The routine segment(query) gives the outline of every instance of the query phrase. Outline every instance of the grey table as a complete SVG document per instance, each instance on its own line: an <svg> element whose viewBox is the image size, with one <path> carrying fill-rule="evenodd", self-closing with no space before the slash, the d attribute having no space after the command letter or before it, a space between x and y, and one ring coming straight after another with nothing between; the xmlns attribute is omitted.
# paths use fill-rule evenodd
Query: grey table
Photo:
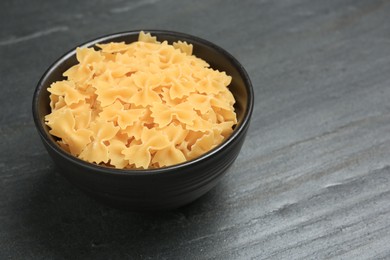
<svg viewBox="0 0 390 260"><path fill-rule="evenodd" d="M216 0L198 1L148 0L142 1L104 0L84 1L53 1L3 0L0 4L0 72L1 87L0 104L0 259L209 259L295 259L299 258L390 259L390 1L363 0L228 1ZM256 102L251 126L241 154L218 186L196 202L177 210L152 214L124 212L98 204L71 185L60 175L42 145L32 122L31 99L36 83L47 67L64 52L87 40L106 34L125 30L154 28L180 31L199 36L220 45L235 56L246 68L253 82Z"/></svg>

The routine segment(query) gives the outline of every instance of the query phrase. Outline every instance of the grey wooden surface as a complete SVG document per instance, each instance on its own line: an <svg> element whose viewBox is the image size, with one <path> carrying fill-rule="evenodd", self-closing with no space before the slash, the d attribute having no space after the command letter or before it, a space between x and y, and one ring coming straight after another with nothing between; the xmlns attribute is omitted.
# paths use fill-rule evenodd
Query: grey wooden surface
<svg viewBox="0 0 390 260"><path fill-rule="evenodd" d="M196 1L153 0L135 1L114 0L72 1L65 0L53 1L2 0L0 4L0 74L1 86L0 105L0 259L209 259L325 259L390 259L390 2L373 0L339 0L321 1L301 0L279 1L226 1L218 0ZM175 30L199 36L217 44L229 51L244 65L253 81L256 103L250 129L240 156L219 185L195 203L173 211L151 214L124 212L98 204L80 192L60 176L41 143L32 122L31 99L36 83L47 67L64 52L89 39L113 32L147 28Z"/></svg>

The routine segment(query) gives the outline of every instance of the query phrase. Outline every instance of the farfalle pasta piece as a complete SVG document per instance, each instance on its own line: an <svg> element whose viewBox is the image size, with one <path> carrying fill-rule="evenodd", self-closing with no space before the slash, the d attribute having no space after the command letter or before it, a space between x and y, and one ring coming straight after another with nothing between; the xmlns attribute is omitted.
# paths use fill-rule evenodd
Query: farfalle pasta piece
<svg viewBox="0 0 390 260"><path fill-rule="evenodd" d="M193 106L195 110L199 111L201 114L205 114L212 109L210 102L210 98L208 95L204 95L196 93L194 93L189 96L187 100Z"/></svg>
<svg viewBox="0 0 390 260"><path fill-rule="evenodd" d="M213 129L213 123L207 120L206 120L199 116L195 116L197 117L194 117L193 123L192 125L188 125L185 127L189 130L203 132L203 133L206 132L210 131L210 129Z"/></svg>
<svg viewBox="0 0 390 260"><path fill-rule="evenodd" d="M225 138L229 137L232 134L233 130L233 126L237 123L233 121L227 121L213 125L213 130L218 130L219 133Z"/></svg>
<svg viewBox="0 0 390 260"><path fill-rule="evenodd" d="M208 94L217 94L222 91L223 91L225 87L223 82L222 82L217 79L210 77L210 75L207 75L201 79L200 80L196 86L197 86L197 90L199 93Z"/></svg>
<svg viewBox="0 0 390 260"><path fill-rule="evenodd" d="M101 118L108 121L115 122L121 129L125 129L129 126L133 125L141 117L146 113L146 110L142 108L143 109L125 109L123 105L120 101L115 101L113 104L103 108L102 112L99 114L100 118Z"/></svg>
<svg viewBox="0 0 390 260"><path fill-rule="evenodd" d="M94 73L93 64L101 61L105 58L100 53L91 48L76 48L76 56L79 63L69 69L62 74L69 79L68 80L78 83L82 82L83 83L93 78Z"/></svg>
<svg viewBox="0 0 390 260"><path fill-rule="evenodd" d="M157 38L158 37L153 36L149 33L146 33L142 31L139 34L138 41L143 42L154 43L158 43Z"/></svg>
<svg viewBox="0 0 390 260"><path fill-rule="evenodd" d="M134 72L135 70L136 69L131 66L127 66L124 64L122 64L118 63L116 60L114 61L101 62L97 64L97 67L100 66L100 71L109 72L113 78L122 78L127 76Z"/></svg>
<svg viewBox="0 0 390 260"><path fill-rule="evenodd" d="M70 109L63 109L57 113L45 117L46 123L51 129L50 134L62 139L63 143L68 145L70 152L74 155L79 155L82 150L91 142L91 138L93 135L93 131L86 129L75 129L75 118Z"/></svg>
<svg viewBox="0 0 390 260"><path fill-rule="evenodd" d="M63 96L60 96L52 94L49 96L50 100L50 109L51 107L52 111L57 110L61 108L66 106L66 104Z"/></svg>
<svg viewBox="0 0 390 260"><path fill-rule="evenodd" d="M137 92L137 87L134 85L129 84L128 86L117 86L117 83L112 82L112 83L102 80L96 80L95 83L96 92L97 96L97 100L99 101L101 106L104 107L108 106L112 104L117 100L120 100L124 102L131 102L132 99L134 99L134 96Z"/></svg>
<svg viewBox="0 0 390 260"><path fill-rule="evenodd" d="M172 85L169 92L171 99L177 99L177 98L181 99L190 95L190 93L195 91L195 83L191 81L181 80L177 80L172 82Z"/></svg>
<svg viewBox="0 0 390 260"><path fill-rule="evenodd" d="M187 54L183 53L179 50L172 48L173 47L165 43L163 43L161 46L160 50L158 51L160 64L160 67L164 69L169 67L187 62L186 55Z"/></svg>
<svg viewBox="0 0 390 260"><path fill-rule="evenodd" d="M215 146L214 137L214 132L210 131L209 132L203 135L199 138L196 141L191 147L191 149L188 153L187 156L191 159L195 158L205 153L210 150Z"/></svg>
<svg viewBox="0 0 390 260"><path fill-rule="evenodd" d="M73 116L74 114L75 124L75 129L77 129L88 128L92 119L92 115L93 111L88 103L84 102L79 102L79 103L66 107L70 109L71 109Z"/></svg>
<svg viewBox="0 0 390 260"><path fill-rule="evenodd" d="M152 162L153 164L157 164L160 167L172 165L181 163L186 161L186 156L180 148L180 144L183 143L188 133L188 130L184 129L181 124L175 124L173 123L160 130L165 134L166 134L170 142L169 146L161 150L157 151L153 157Z"/></svg>
<svg viewBox="0 0 390 260"><path fill-rule="evenodd" d="M158 103L154 103L151 109L152 113L151 115L154 119L155 123L161 128L166 126L171 123L173 119L177 119L180 122L186 125L193 125L194 117L197 115L190 103L184 102L172 107L164 104Z"/></svg>
<svg viewBox="0 0 390 260"><path fill-rule="evenodd" d="M211 107L218 108L225 110L233 111L234 110L233 106L226 102L226 99L224 99L216 98L215 96L211 98L210 99L210 103Z"/></svg>
<svg viewBox="0 0 390 260"><path fill-rule="evenodd" d="M233 95L229 90L228 88L225 88L225 90L218 93L219 94L214 95L215 99L220 100L226 104L229 104L231 108L235 109L233 107L233 106L235 103L235 99Z"/></svg>
<svg viewBox="0 0 390 260"><path fill-rule="evenodd" d="M218 122L233 121L235 123L237 123L236 114L234 111L229 109L215 108L214 110L217 116Z"/></svg>
<svg viewBox="0 0 390 260"><path fill-rule="evenodd" d="M215 115L218 122L231 121L237 123L236 115L234 111L233 102L228 98L231 98L227 95L219 93L219 95L213 95L193 94L188 97L188 102L193 105L195 110L199 111L203 115ZM211 120L214 122L216 121ZM207 117L202 118L208 118Z"/></svg>
<svg viewBox="0 0 390 260"><path fill-rule="evenodd" d="M141 72L134 75L134 83L138 88L138 92L134 93L130 99L129 102L139 106L145 107L149 106L155 102L161 102L161 98L157 93L152 90L157 87L158 87L163 80L163 74L152 74Z"/></svg>
<svg viewBox="0 0 390 260"><path fill-rule="evenodd" d="M188 96L196 90L196 84L191 78L191 67L185 65L181 66L173 66L172 69L166 70L166 82L170 82L164 85L169 87L169 94L171 99L177 99L177 98L181 99Z"/></svg>
<svg viewBox="0 0 390 260"><path fill-rule="evenodd" d="M170 142L174 145L178 145L184 141L189 131L186 129L180 124L179 124L172 123L167 126L161 129L162 133L164 133L168 138Z"/></svg>
<svg viewBox="0 0 390 260"><path fill-rule="evenodd" d="M141 60L133 55L129 55L128 51L125 53L117 53L115 58L115 62L121 65L126 68L128 72L127 73L128 76L142 69L142 71L148 71L147 67L149 66L150 61L145 60Z"/></svg>
<svg viewBox="0 0 390 260"><path fill-rule="evenodd" d="M124 42L97 44L96 48L77 48L76 55L78 63L63 73L65 80L55 82L49 87L51 113L45 116L45 123L51 128L50 133L58 138L57 144L69 153L89 162L122 169L165 167L193 159L209 151L230 136L237 121L234 109L234 97L227 87L231 84L231 77L222 72L212 69L207 62L193 55L193 45L179 40L171 45L166 41L160 42L149 33L140 32L138 41L128 44Z"/></svg>
<svg viewBox="0 0 390 260"><path fill-rule="evenodd" d="M96 46L100 48L103 53L113 53L124 52L128 50L128 49L132 47L124 42L109 42L111 43L103 44L96 44Z"/></svg>
<svg viewBox="0 0 390 260"><path fill-rule="evenodd" d="M109 159L110 159L108 145L104 142L112 140L119 130L119 127L114 126L113 123L103 120L99 119L92 123L90 128L93 132L93 141L88 144L79 155L80 158L89 162L94 162L98 164L101 163L108 163Z"/></svg>
<svg viewBox="0 0 390 260"><path fill-rule="evenodd" d="M139 121L134 124L126 127L125 129L121 130L121 133L127 136L129 141L130 140L134 139L137 140L141 140L141 137L143 130L145 127L143 122L142 122Z"/></svg>
<svg viewBox="0 0 390 260"><path fill-rule="evenodd" d="M195 131L189 130L187 135L185 139L185 143L187 144L187 149L190 150L192 145L199 139L206 134L199 131Z"/></svg>
<svg viewBox="0 0 390 260"><path fill-rule="evenodd" d="M119 138L117 139L114 138L109 141L109 145L107 146L110 166L111 165L119 169L125 168L128 164L129 162L125 159L125 155L121 152L126 149L127 139L126 142L125 142Z"/></svg>
<svg viewBox="0 0 390 260"><path fill-rule="evenodd" d="M74 82L70 81L58 81L53 83L52 83L50 87L49 86L48 91L54 95L61 96L63 97L66 104L69 105L77 103L85 99L87 97L81 93L77 90L75 85Z"/></svg>
<svg viewBox="0 0 390 260"><path fill-rule="evenodd" d="M193 159L209 151L220 143L221 143L224 138L221 134L219 129L214 129L214 130L207 132L200 137L196 139L196 140L191 146L190 150L186 154L189 159Z"/></svg>
<svg viewBox="0 0 390 260"><path fill-rule="evenodd" d="M85 66L90 66L95 63L98 62L100 62L104 60L104 56L98 51L92 48L79 48L79 46L76 50L76 57L80 64L81 64Z"/></svg>
<svg viewBox="0 0 390 260"><path fill-rule="evenodd" d="M158 164L159 167L168 166L177 164L187 161L186 157L182 151L171 144L167 147L156 152L152 160L153 165L154 164Z"/></svg>
<svg viewBox="0 0 390 260"><path fill-rule="evenodd" d="M175 42L174 41L173 46L175 49L179 49L179 50L187 55L192 55L193 47L193 45L182 41L177 41L179 42Z"/></svg>
<svg viewBox="0 0 390 260"><path fill-rule="evenodd" d="M132 145L121 152L125 155L125 159L129 161L129 163L133 164L137 167L143 168L145 169L149 167L151 160L151 150L156 151L162 150L170 145L170 143L167 136L160 131L153 129L144 128L141 137L141 144Z"/></svg>
<svg viewBox="0 0 390 260"><path fill-rule="evenodd" d="M163 87L160 94L161 96L161 98L164 104L167 104L169 106L175 106L183 102L183 99L177 99L179 98L173 99L171 98L170 93L170 89L167 87Z"/></svg>

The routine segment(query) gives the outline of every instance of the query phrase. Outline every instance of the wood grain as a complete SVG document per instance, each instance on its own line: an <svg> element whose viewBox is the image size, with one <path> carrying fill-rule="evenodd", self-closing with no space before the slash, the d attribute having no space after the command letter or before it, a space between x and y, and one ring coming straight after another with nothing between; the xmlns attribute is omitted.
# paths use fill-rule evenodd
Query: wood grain
<svg viewBox="0 0 390 260"><path fill-rule="evenodd" d="M219 0L197 1L150 0L138 1L106 1L96 0L83 2L6 0L0 4L0 71L1 85L0 140L0 259L211 259L390 259L390 67L390 1L371 0L315 1L304 0L284 1L223 1ZM109 33L140 28L168 29L189 33L212 41L233 54L246 68L254 84L256 104L247 139L240 155L221 183L205 196L190 205L173 211L147 214L120 211L99 204L87 197L61 177L42 146L32 121L31 100L35 85L47 67L66 51L90 39Z"/></svg>

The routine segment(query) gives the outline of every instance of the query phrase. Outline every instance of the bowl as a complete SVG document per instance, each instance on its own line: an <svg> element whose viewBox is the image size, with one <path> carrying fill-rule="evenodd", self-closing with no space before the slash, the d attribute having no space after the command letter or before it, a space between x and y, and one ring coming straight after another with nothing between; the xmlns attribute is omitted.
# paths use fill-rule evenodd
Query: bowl
<svg viewBox="0 0 390 260"><path fill-rule="evenodd" d="M180 40L193 44L193 54L209 63L212 68L224 71L233 78L229 88L236 100L235 108L238 122L231 136L218 146L198 158L176 165L154 169L134 170L115 169L86 162L73 156L62 149L56 142L55 138L49 132L49 128L45 125L44 116L50 113L48 88L52 82L64 79L62 73L77 63L75 48L68 52L52 64L40 79L34 92L32 105L33 117L37 130L44 145L62 175L80 189L97 200L115 207L125 208L131 210L140 211L173 209L187 204L202 196L216 185L236 159L242 147L249 125L254 103L253 89L249 78L244 68L231 54L212 43L200 38L186 34L177 32L157 30L147 30L160 41L166 41L170 43ZM138 40L139 31L128 31L105 36L86 42L80 46L85 47L91 47L98 43L119 42L124 40L127 44Z"/></svg>

